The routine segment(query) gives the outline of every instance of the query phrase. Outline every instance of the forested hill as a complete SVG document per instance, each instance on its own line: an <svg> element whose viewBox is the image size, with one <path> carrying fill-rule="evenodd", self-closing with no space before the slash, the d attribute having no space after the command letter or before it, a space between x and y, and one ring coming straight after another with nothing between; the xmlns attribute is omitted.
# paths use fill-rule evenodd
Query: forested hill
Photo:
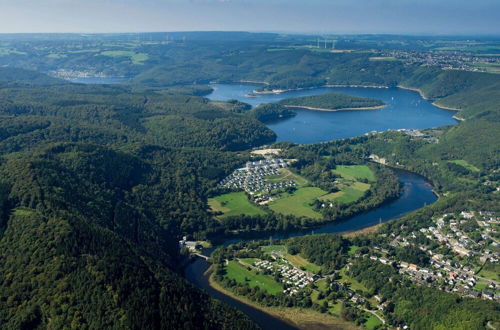
<svg viewBox="0 0 500 330"><path fill-rule="evenodd" d="M303 107L324 110L362 109L365 109L383 106L383 102L379 100L371 98L361 97L338 93L332 92L334 93L327 93L319 95L285 99L280 101L279 103L285 106L292 107Z"/></svg>
<svg viewBox="0 0 500 330"><path fill-rule="evenodd" d="M93 145L77 144L57 144L44 148L29 156L19 156L5 161L0 170L3 180L1 197L4 202L2 232L0 243L0 298L3 304L0 314L0 322L3 328L21 329L46 328L114 328L118 329L171 328L203 328L211 329L253 328L252 324L246 318L216 302L190 285L176 273L177 238L175 225L169 225L169 213L162 204L151 203L151 193L168 195L168 181L149 164L132 155Z"/></svg>
<svg viewBox="0 0 500 330"><path fill-rule="evenodd" d="M10 83L36 85L42 86L43 85L51 85L64 84L67 83L63 80L51 77L44 74L29 70L22 69L16 68L4 67L0 67L0 86L6 84Z"/></svg>
<svg viewBox="0 0 500 330"><path fill-rule="evenodd" d="M206 192L239 164L247 160L245 155L220 151L233 148L237 150L265 142L274 135L258 121L211 106L201 98L189 96L164 96L157 94L134 94L127 87L109 86L91 86L67 84L41 87L9 82L8 87L0 88L0 272L0 327L6 329L83 328L143 329L147 328L180 329L251 329L255 326L243 315L214 300L184 280L179 272L178 240L182 235L196 233L198 240L220 229L206 209ZM170 120L185 125L177 128Z"/></svg>

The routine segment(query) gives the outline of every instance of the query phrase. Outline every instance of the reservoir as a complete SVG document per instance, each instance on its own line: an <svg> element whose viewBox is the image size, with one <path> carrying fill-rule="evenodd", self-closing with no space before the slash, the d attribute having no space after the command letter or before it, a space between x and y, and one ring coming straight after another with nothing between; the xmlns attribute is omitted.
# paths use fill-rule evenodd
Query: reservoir
<svg viewBox="0 0 500 330"><path fill-rule="evenodd" d="M452 118L456 111L439 109L429 101L423 99L417 92L396 88L329 87L291 91L278 94L257 94L252 97L247 97L259 86L246 84L213 84L214 91L206 97L212 100L222 100L235 99L256 106L260 104L276 102L286 98L308 96L334 92L342 93L356 96L369 97L381 100L386 104L385 108L374 110L340 111L334 112L316 111L304 109L296 109L297 116L265 124L277 134L277 141L287 141L302 144L308 144L363 135L372 131L385 131L391 129L421 129L456 124L456 120Z"/></svg>
<svg viewBox="0 0 500 330"><path fill-rule="evenodd" d="M373 110L327 112L297 109L297 116L266 124L277 134L277 141L287 141L304 144L314 143L363 135L368 132L402 128L413 129L422 129L454 124L457 122L452 117L455 112L438 108L415 92L397 88L319 88L286 92L279 94L260 94L253 97L247 97L259 86L244 84L213 84L214 92L207 96L211 100L222 100L235 99L256 106L263 103L276 102L286 98L315 95L331 92L338 92L357 96L370 97L382 100L387 105L383 109ZM320 233L344 233L358 230L394 219L432 203L437 200L430 184L422 177L416 174L396 169L395 171L402 186L402 192L396 200L382 205L375 209L352 217L341 222L325 224L313 230L275 233L271 235L267 233L251 238L253 240L276 239ZM191 283L204 290L213 297L222 301L246 314L263 329L295 329L291 325L260 310L227 296L212 288L205 273L211 264L199 258L185 268L185 276ZM224 245L235 243L246 239L240 238L226 241ZM209 255L214 249L207 249L204 254Z"/></svg>

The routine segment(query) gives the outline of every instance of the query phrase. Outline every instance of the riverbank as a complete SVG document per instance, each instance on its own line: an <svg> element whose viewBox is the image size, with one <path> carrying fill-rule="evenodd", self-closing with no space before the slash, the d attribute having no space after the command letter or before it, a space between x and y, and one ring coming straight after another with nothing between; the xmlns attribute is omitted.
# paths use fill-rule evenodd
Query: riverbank
<svg viewBox="0 0 500 330"><path fill-rule="evenodd" d="M223 287L213 279L212 265L205 274L209 280L209 284L213 289L238 301L244 304L268 314L285 322L294 328L301 329L358 329L355 325L332 315L319 313L311 309L276 307L265 307L243 297L237 295Z"/></svg>
<svg viewBox="0 0 500 330"><path fill-rule="evenodd" d="M370 226L362 229L350 232L342 233L341 235L345 237L353 237L357 236L366 235L377 232L382 226L384 224L378 224L376 225Z"/></svg>
<svg viewBox="0 0 500 330"><path fill-rule="evenodd" d="M414 91L418 93L423 99L428 100L429 100L429 98L425 96L424 92L421 89L417 88L409 87L401 85L396 86L402 89ZM438 102L433 100L432 105L441 109L455 111L461 111L462 109L447 106L436 103ZM464 119L459 117L453 116L456 120L463 121Z"/></svg>
<svg viewBox="0 0 500 330"><path fill-rule="evenodd" d="M384 108L387 105L382 105L370 107L366 107L348 108L331 109L325 108L319 108L306 106L294 105L284 105L284 107L291 108L298 108L316 111L336 112L339 111L352 111L375 110Z"/></svg>

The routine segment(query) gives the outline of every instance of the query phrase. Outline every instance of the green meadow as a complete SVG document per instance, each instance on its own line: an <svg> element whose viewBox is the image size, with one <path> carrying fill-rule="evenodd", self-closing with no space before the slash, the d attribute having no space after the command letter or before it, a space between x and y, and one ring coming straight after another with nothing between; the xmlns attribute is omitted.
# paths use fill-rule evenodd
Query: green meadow
<svg viewBox="0 0 500 330"><path fill-rule="evenodd" d="M314 210L312 206L315 200L321 196L326 194L326 191L316 187L302 187L291 193L283 193L279 199L269 204L269 208L275 212L286 215L292 215L312 218L315 219L322 219L322 214Z"/></svg>
<svg viewBox="0 0 500 330"><path fill-rule="evenodd" d="M277 282L270 276L261 274L254 270L248 270L248 268L233 260L234 261L229 261L225 268L226 272L225 277L233 280L240 284L246 284L253 288L257 286L262 289L273 295L283 291L282 285Z"/></svg>
<svg viewBox="0 0 500 330"><path fill-rule="evenodd" d="M253 204L249 201L245 193L246 192L232 192L230 193L224 194L208 200L208 204L213 211L224 213L219 217L222 218L240 215L247 215L251 216L258 215L262 215L266 214L266 212Z"/></svg>
<svg viewBox="0 0 500 330"><path fill-rule="evenodd" d="M294 255L286 254L285 257L293 266L297 267L302 269L302 268L309 272L314 273L318 273L321 269L321 267L315 264L310 262L306 259L297 254L298 255Z"/></svg>
<svg viewBox="0 0 500 330"><path fill-rule="evenodd" d="M376 178L372 170L368 166L364 165L337 165L334 171L334 173L341 175L344 179L351 180L358 180L365 179L369 181L374 182Z"/></svg>
<svg viewBox="0 0 500 330"><path fill-rule="evenodd" d="M112 57L129 57L133 64L142 64L149 59L149 55L145 53L137 53L133 51L118 50L116 51L105 51L100 53L100 55L102 55Z"/></svg>

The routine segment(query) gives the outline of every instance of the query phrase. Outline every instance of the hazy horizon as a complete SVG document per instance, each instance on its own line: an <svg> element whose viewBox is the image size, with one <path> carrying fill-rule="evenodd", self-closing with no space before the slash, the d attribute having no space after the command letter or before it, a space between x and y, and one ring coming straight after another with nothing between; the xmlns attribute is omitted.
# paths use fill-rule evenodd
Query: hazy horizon
<svg viewBox="0 0 500 330"><path fill-rule="evenodd" d="M459 0L311 0L307 1L291 0L168 0L46 0L42 2L35 0L0 0L0 33L143 33L148 32L231 31L319 34L394 34L417 35L498 35L500 31L500 1L490 0L478 0L474 2Z"/></svg>

